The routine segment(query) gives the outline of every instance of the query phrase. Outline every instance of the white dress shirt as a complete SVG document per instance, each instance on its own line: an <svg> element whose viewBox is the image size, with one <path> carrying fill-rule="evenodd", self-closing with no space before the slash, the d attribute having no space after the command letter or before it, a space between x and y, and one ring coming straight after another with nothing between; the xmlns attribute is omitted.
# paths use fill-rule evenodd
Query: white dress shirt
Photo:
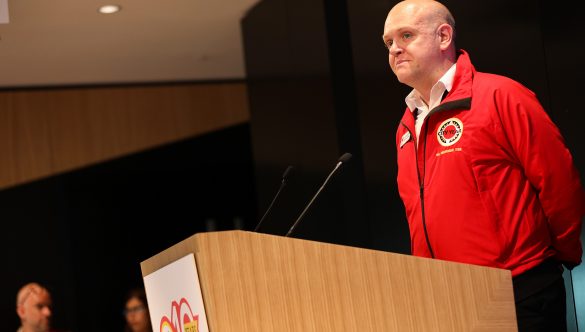
<svg viewBox="0 0 585 332"><path fill-rule="evenodd" d="M419 92L414 89L409 93L405 99L405 101L408 107L412 112L416 111L417 113L415 124L417 143L418 146L418 139L420 135L420 131L425 118L432 109L439 105L442 99L444 92L451 90L456 70L456 64L453 64L449 70L435 83L431 90L430 99L430 104L428 105L424 102Z"/></svg>

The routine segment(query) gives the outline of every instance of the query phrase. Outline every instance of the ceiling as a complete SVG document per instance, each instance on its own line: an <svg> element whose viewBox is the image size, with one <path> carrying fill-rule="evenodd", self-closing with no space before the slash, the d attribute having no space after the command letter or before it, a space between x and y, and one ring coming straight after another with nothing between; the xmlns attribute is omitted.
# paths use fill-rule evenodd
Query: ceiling
<svg viewBox="0 0 585 332"><path fill-rule="evenodd" d="M0 88L78 85L113 84L244 79L245 75L240 19L260 0L111 0L0 0ZM120 12L106 15L98 13L98 6L115 3L123 8ZM3 19L9 19L9 23L1 23Z"/></svg>

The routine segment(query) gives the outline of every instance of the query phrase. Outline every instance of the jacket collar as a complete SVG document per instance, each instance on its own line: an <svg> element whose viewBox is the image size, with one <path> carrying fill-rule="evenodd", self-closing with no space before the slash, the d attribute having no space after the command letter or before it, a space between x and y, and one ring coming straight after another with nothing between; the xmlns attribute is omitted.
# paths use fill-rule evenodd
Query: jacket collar
<svg viewBox="0 0 585 332"><path fill-rule="evenodd" d="M464 50L460 49L457 53L458 54L457 63L457 68L453 83L453 87L449 93L444 99L441 104L434 109L433 112L442 110L465 109L469 109L471 106L472 92L473 78L476 72L476 71L470 60L468 53Z"/></svg>

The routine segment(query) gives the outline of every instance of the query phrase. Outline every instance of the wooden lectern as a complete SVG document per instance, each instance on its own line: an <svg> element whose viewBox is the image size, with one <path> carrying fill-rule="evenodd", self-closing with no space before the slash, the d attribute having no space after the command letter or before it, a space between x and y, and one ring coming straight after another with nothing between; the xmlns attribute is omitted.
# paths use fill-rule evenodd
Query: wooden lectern
<svg viewBox="0 0 585 332"><path fill-rule="evenodd" d="M195 234L141 263L142 275L146 276L190 253L194 253L209 327L212 332L237 331L418 331L517 331L511 275L510 271L366 249L243 231L224 231Z"/></svg>

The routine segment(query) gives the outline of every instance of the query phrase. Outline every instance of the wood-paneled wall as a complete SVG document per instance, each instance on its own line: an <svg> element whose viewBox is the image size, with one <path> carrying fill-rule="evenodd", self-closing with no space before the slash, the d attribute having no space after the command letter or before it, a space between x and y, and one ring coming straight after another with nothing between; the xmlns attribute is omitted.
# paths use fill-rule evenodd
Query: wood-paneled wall
<svg viewBox="0 0 585 332"><path fill-rule="evenodd" d="M13 90L0 91L0 190L9 187L165 144L192 137L249 121L249 115L246 85L241 82L163 85L157 86L132 86Z"/></svg>

